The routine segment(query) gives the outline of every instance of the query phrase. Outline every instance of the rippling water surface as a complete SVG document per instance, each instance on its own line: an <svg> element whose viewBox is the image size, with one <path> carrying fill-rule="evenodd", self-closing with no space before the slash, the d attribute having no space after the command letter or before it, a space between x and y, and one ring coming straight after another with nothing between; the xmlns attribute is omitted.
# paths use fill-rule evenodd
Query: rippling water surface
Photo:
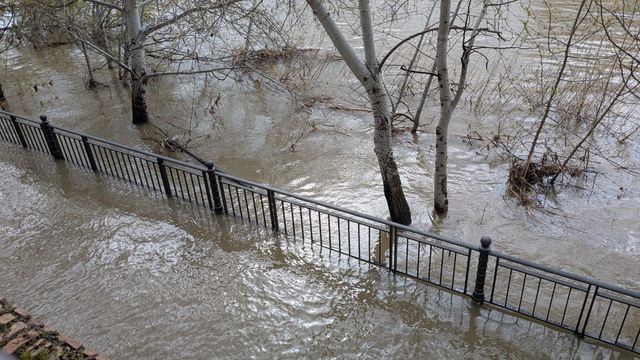
<svg viewBox="0 0 640 360"><path fill-rule="evenodd" d="M73 169L0 142L0 292L60 329L115 358L293 357L312 354L324 357L401 357L406 354L422 358L579 358L629 356L581 342L571 335L495 311L475 307L465 299L326 252L319 252L267 231L209 213L82 170ZM431 222L434 135L428 131L417 136L396 135L394 148L416 226L477 245L482 234L491 235L495 249L534 261L636 290L640 290L640 178L597 157L592 160L598 175L578 180L577 187L557 187L557 193L545 200L553 213L529 213L505 196L508 164L489 157L460 140L470 127L480 129L487 125L461 105L451 128L449 163L450 214L440 225ZM181 128L193 130L192 150L228 172L319 200L384 218L387 213L373 149L370 113L335 111L321 106L302 110L288 96L263 90L267 83L253 80L206 83L200 77L153 80L148 89L151 119L172 134L184 134ZM46 113L53 123L148 150L158 151L149 139L152 126L132 127L129 120L128 93L108 71L96 70L97 79L109 85L90 92L84 87L83 60L76 50L61 46L40 53L24 48L7 52L7 71L3 86L13 112L32 115ZM634 167L640 162L640 139L634 135L625 146L615 144L608 149L620 155L615 161ZM330 75L348 84L354 81L345 71L328 66ZM423 120L431 130L438 106L427 108ZM221 94L215 125L208 107L217 94ZM339 97L328 84L318 84L319 91ZM529 113L516 121L533 124L536 118ZM488 114L499 120L510 114Z"/></svg>
<svg viewBox="0 0 640 360"><path fill-rule="evenodd" d="M466 299L401 277L391 276L387 271L306 247L290 239L223 217L216 217L202 209L170 201L122 183L51 161L12 145L0 144L0 270L1 292L66 333L114 358L224 358L309 356L320 357L382 357L461 358L498 357L521 358L566 358L616 355L615 351L579 341L576 337L524 320L476 306Z"/></svg>

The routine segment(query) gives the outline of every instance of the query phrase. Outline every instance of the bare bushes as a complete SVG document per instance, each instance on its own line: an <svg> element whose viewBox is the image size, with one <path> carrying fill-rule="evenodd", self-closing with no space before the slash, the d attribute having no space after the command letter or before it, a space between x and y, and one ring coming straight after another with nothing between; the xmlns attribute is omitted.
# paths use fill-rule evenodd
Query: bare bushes
<svg viewBox="0 0 640 360"><path fill-rule="evenodd" d="M326 51L314 48L302 48L291 46L286 46L278 49L272 49L250 50L244 49L235 51L233 55L238 65L250 65L255 66L267 64L274 64L283 61L294 61L305 57L310 58L319 56L324 58L328 61L340 60L340 56L334 52Z"/></svg>
<svg viewBox="0 0 640 360"><path fill-rule="evenodd" d="M554 179L560 174L565 174L573 178L578 177L583 175L586 169L585 167L573 166L563 166L557 154L546 153L536 162L527 162L520 159L513 159L509 172L507 194L517 200L521 205L528 206L539 206L543 205L537 199L538 194L545 193L553 189Z"/></svg>

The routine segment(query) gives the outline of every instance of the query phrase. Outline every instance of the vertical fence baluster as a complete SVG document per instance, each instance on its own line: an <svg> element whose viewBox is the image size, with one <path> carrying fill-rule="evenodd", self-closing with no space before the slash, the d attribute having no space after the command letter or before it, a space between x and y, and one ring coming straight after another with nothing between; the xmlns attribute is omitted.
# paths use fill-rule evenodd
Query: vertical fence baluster
<svg viewBox="0 0 640 360"><path fill-rule="evenodd" d="M537 287L536 294L532 310L532 314L531 316L535 318L535 313L537 302L539 295L542 278L539 278Z"/></svg>
<svg viewBox="0 0 640 360"><path fill-rule="evenodd" d="M429 249L428 266L428 270L427 281L430 282L431 276L431 268L432 260L433 246L431 245L429 245Z"/></svg>
<svg viewBox="0 0 640 360"><path fill-rule="evenodd" d="M240 218L243 219L245 219L244 218L241 205L241 200L239 194L239 190L238 186L234 186L236 197L238 205Z"/></svg>
<svg viewBox="0 0 640 360"><path fill-rule="evenodd" d="M292 230L293 236L295 239L296 233L295 224L295 220L293 208L293 204L291 203L289 204L290 210L291 218ZM284 208L284 203L283 206Z"/></svg>
<svg viewBox="0 0 640 360"><path fill-rule="evenodd" d="M627 305L626 311L618 331L614 344L617 344L621 333L628 315L631 305Z"/></svg>
<svg viewBox="0 0 640 360"><path fill-rule="evenodd" d="M170 171L170 175L172 179L173 181L174 179L174 189L175 187L175 180L173 176L174 172L175 174L175 178L177 179L180 192L181 196L180 196L183 200L187 201L187 197L185 195L185 186L183 186L180 176L181 173L185 173L183 171L176 168L172 167ZM178 191L176 189L176 196ZM187 190L187 195L188 193L188 188Z"/></svg>
<svg viewBox="0 0 640 360"><path fill-rule="evenodd" d="M583 316L587 301L592 285L590 283L585 294L585 297L582 304L580 313L574 331L576 334L580 335L578 330Z"/></svg>
<svg viewBox="0 0 640 360"><path fill-rule="evenodd" d="M181 170L182 178L184 181L184 187L187 194L187 197L190 203L194 201L191 197L191 192L188 185L188 180L186 176L187 172L183 170ZM196 199L196 205L197 203L197 197Z"/></svg>
<svg viewBox="0 0 640 360"><path fill-rule="evenodd" d="M469 272L470 268L470 264L472 252L471 248L468 249L468 250L466 266L464 287L463 294L467 294L468 280ZM419 262L419 258L418 256L418 260Z"/></svg>
<svg viewBox="0 0 640 360"><path fill-rule="evenodd" d="M167 175L166 170L164 163L164 159L160 158L157 158L157 162L161 178L165 192L165 194L169 197L173 196L172 195L171 189Z"/></svg>
<svg viewBox="0 0 640 360"><path fill-rule="evenodd" d="M90 144L89 144L87 136L82 136L81 138L89 164L91 168L94 172L98 170L94 156Z"/></svg>
<svg viewBox="0 0 640 360"><path fill-rule="evenodd" d="M347 220L347 248L348 246L347 254L350 255L351 255L351 238L350 222L351 221Z"/></svg>
<svg viewBox="0 0 640 360"><path fill-rule="evenodd" d="M275 198L275 194L273 190L267 190L268 205L270 214L270 218L272 229L273 231L277 232L279 231L279 227L277 209Z"/></svg>
<svg viewBox="0 0 640 360"><path fill-rule="evenodd" d="M314 241L313 234L313 230L312 215L311 210L309 207L308 210L309 225L310 233L310 240L312 244Z"/></svg>
<svg viewBox="0 0 640 360"><path fill-rule="evenodd" d="M11 115L10 117L12 124L19 139L20 143L22 147L27 148L27 144L25 139L21 128L15 116Z"/></svg>
<svg viewBox="0 0 640 360"><path fill-rule="evenodd" d="M395 235L392 239L393 243L393 271L395 272L397 271L398 253L398 248L399 238L397 229L396 227Z"/></svg>
<svg viewBox="0 0 640 360"><path fill-rule="evenodd" d="M282 214L283 224L285 235L288 234L287 227L286 217L285 210L285 204L283 200L281 200L281 206Z"/></svg>
<svg viewBox="0 0 640 360"><path fill-rule="evenodd" d="M300 220L301 234L303 242L304 243L305 238L304 225L304 221L302 211L302 207L300 206L298 206L299 210Z"/></svg>
<svg viewBox="0 0 640 360"><path fill-rule="evenodd" d="M338 241L338 251L340 254L341 250L341 232L340 221L340 217L336 217L337 219L337 223Z"/></svg>
<svg viewBox="0 0 640 360"><path fill-rule="evenodd" d="M224 184L221 176L220 175L216 175L218 181L220 193L220 198L221 198L224 211L224 213L228 215L228 208L226 196L224 188Z"/></svg>
<svg viewBox="0 0 640 360"><path fill-rule="evenodd" d="M396 269L396 265L394 259L395 251L394 247L396 246L397 240L397 230L395 226L390 226L389 229L389 270L395 272Z"/></svg>
<svg viewBox="0 0 640 360"><path fill-rule="evenodd" d="M322 249L323 243L322 228L322 224L321 215L319 211L317 212L318 216L319 232L320 242L320 246Z"/></svg>
<svg viewBox="0 0 640 360"><path fill-rule="evenodd" d="M246 189L243 189L243 195L245 202L246 209L247 211L247 218L249 222L251 222L250 211L250 209L246 193L247 192Z"/></svg>
<svg viewBox="0 0 640 360"><path fill-rule="evenodd" d="M405 246L406 244L405 251L405 269L404 271L407 275L409 272L408 268L409 260L409 238L407 237L405 237ZM397 254L396 257L397 259ZM397 250L397 247L396 248Z"/></svg>
<svg viewBox="0 0 640 360"><path fill-rule="evenodd" d="M445 253L445 249L443 248L441 248L441 257L439 277L439 281L438 285L444 286L443 283L443 269Z"/></svg>
<svg viewBox="0 0 640 360"><path fill-rule="evenodd" d="M566 300L564 309L561 321L560 324L562 328L563 326L564 321L566 314L566 313L568 306L572 290L574 289L570 288L569 287L569 292Z"/></svg>
<svg viewBox="0 0 640 360"><path fill-rule="evenodd" d="M422 244L419 240L418 243L417 255L416 270L416 276L419 280L420 278L420 266L421 250L421 246Z"/></svg>
<svg viewBox="0 0 640 360"><path fill-rule="evenodd" d="M545 320L545 322L548 322L548 320L552 306L553 301L558 282L554 282L554 284L550 300L549 306Z"/></svg>
<svg viewBox="0 0 640 360"><path fill-rule="evenodd" d="M457 258L457 254L458 253L454 252L454 260L453 265L452 276L451 289L454 290L455 290L455 273Z"/></svg>
<svg viewBox="0 0 640 360"><path fill-rule="evenodd" d="M264 195L260 193L259 192L261 208L262 212L263 222L264 226L267 227L265 211L263 199Z"/></svg>
<svg viewBox="0 0 640 360"><path fill-rule="evenodd" d="M255 218L256 224L259 225L259 220L256 203L255 198L255 194L252 190L251 194L253 206Z"/></svg>
<svg viewBox="0 0 640 360"><path fill-rule="evenodd" d="M608 307L603 321L600 332L599 331L598 339L602 339L602 334L606 324L613 301L610 298Z"/></svg>
<svg viewBox="0 0 640 360"><path fill-rule="evenodd" d="M525 272L524 277L521 291L520 298L518 306L518 312L520 312L523 298L524 294L524 292L526 284L527 275Z"/></svg>
<svg viewBox="0 0 640 360"><path fill-rule="evenodd" d="M227 191L229 195L229 199L231 207L233 217L236 217L235 208L233 197L233 193L232 191L229 183L227 183Z"/></svg>
<svg viewBox="0 0 640 360"><path fill-rule="evenodd" d="M509 269L509 273L507 287L507 291L506 291L504 307L507 308L508 308L508 297L510 292L510 288L513 271L512 269Z"/></svg>
<svg viewBox="0 0 640 360"><path fill-rule="evenodd" d="M358 246L358 259L361 259L361 243L360 245L361 237L361 232L360 228L361 224L359 223L357 223L357 228Z"/></svg>

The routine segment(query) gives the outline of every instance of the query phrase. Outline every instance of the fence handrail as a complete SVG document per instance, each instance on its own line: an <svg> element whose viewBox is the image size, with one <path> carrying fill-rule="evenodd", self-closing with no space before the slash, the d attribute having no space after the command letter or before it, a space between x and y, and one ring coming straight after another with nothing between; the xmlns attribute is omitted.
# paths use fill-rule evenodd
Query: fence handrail
<svg viewBox="0 0 640 360"><path fill-rule="evenodd" d="M588 284L604 289L620 293L632 297L640 299L640 292L630 290L614 285L608 284L592 278L575 274L561 270L559 270L524 259L502 253L501 252L492 250L490 254L502 259L515 263L534 268L538 270Z"/></svg>
<svg viewBox="0 0 640 360"><path fill-rule="evenodd" d="M160 158L167 161L199 171L206 171L207 168L183 161L158 154L153 153L122 144L106 139L101 138L57 125L51 125L52 129L57 129L81 137L85 137L89 139L130 151L147 156L154 159ZM41 124L41 122L23 116L19 116L0 109L0 113L9 116L13 116L17 119L29 122L35 125Z"/></svg>
<svg viewBox="0 0 640 360"><path fill-rule="evenodd" d="M7 116L12 116L18 119L33 123L33 124L37 125L40 124L40 121L37 121L33 119L23 116L19 115L0 109L0 114L3 114Z"/></svg>
<svg viewBox="0 0 640 360"><path fill-rule="evenodd" d="M398 229L407 231L445 242L468 249L477 250L478 247L461 241L455 240L422 230L414 227L401 224L356 211L309 198L286 191L282 190L266 185L240 178L229 174L216 171L219 176L247 184L267 190L270 190L282 195L290 197L317 205L348 214L393 227Z"/></svg>

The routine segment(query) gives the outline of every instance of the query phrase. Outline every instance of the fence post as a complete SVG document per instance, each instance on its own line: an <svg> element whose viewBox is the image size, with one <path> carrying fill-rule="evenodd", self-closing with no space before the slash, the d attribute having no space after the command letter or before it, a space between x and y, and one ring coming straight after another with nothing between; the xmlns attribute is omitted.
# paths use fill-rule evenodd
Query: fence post
<svg viewBox="0 0 640 360"><path fill-rule="evenodd" d="M207 170L207 175L209 183L211 189L211 193L213 200L213 208L215 213L219 214L223 213L223 208L221 200L217 177L216 178L214 167L214 163L209 161L205 163Z"/></svg>
<svg viewBox="0 0 640 360"><path fill-rule="evenodd" d="M160 174L163 184L164 189L167 196L171 198L172 194L164 163L164 159L160 158L157 158L158 167L159 167Z"/></svg>
<svg viewBox="0 0 640 360"><path fill-rule="evenodd" d="M57 160L63 160L63 154L61 150L60 145L46 116L42 115L40 117L41 122L40 126L51 155Z"/></svg>
<svg viewBox="0 0 640 360"><path fill-rule="evenodd" d="M273 231L278 232L279 228L277 210L275 199L275 194L273 190L267 190L268 203L269 207L270 217L271 222Z"/></svg>
<svg viewBox="0 0 640 360"><path fill-rule="evenodd" d="M396 256L397 248L397 230L395 226L390 226L389 237L389 270L390 270L395 272L397 267L397 254Z"/></svg>
<svg viewBox="0 0 640 360"><path fill-rule="evenodd" d="M14 128L21 144L24 148L27 148L27 144L24 137L22 130L19 125L15 116L10 114L10 118L12 122Z"/></svg>
<svg viewBox="0 0 640 360"><path fill-rule="evenodd" d="M476 302L480 304L484 303L484 290L485 284L486 274L488 263L488 259L490 251L490 246L492 241L490 237L485 235L481 239L481 246L479 250L479 257L477 269L475 286L472 295L472 299Z"/></svg>
<svg viewBox="0 0 640 360"><path fill-rule="evenodd" d="M594 294L591 300L589 308L586 315L582 329L579 335L583 337L585 333L590 317L593 306L598 295L599 286L595 286ZM587 295L588 297L588 292ZM634 345L635 347L635 342Z"/></svg>
<svg viewBox="0 0 640 360"><path fill-rule="evenodd" d="M89 143L88 144L88 140L87 136L81 136L81 138L85 151L90 166L93 171L97 171L97 167L93 153Z"/></svg>
<svg viewBox="0 0 640 360"><path fill-rule="evenodd" d="M574 329L574 333L581 337L585 336L579 332L579 329L586 305L590 292L591 292L592 284L589 284L589 285L586 291L584 300L581 309L576 325L576 328ZM590 315L588 313L587 317ZM595 299L595 295L594 293L594 297ZM584 321L588 321L588 319Z"/></svg>

